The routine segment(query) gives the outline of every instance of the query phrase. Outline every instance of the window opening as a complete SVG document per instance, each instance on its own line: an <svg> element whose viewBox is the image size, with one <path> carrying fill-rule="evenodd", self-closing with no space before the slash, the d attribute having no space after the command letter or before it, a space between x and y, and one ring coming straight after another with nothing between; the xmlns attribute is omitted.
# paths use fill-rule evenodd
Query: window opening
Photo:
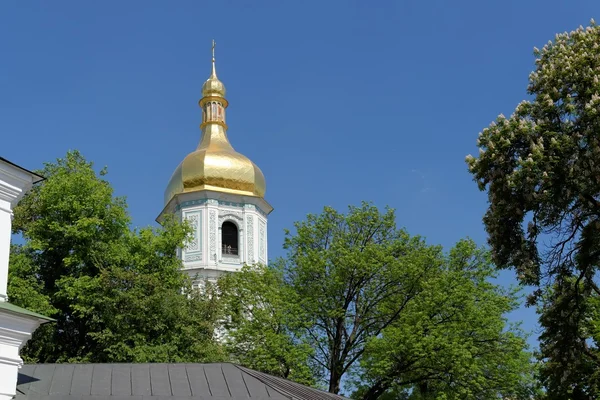
<svg viewBox="0 0 600 400"><path fill-rule="evenodd" d="M238 256L238 230L236 225L229 221L225 221L222 226L222 255L229 255Z"/></svg>

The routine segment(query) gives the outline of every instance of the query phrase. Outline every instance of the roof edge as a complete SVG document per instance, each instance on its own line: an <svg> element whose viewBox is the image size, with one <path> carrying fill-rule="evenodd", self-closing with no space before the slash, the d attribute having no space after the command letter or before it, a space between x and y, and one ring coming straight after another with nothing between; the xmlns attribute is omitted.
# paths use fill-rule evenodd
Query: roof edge
<svg viewBox="0 0 600 400"><path fill-rule="evenodd" d="M2 302L0 302L0 311L5 311L11 314L16 315L21 317L32 318L32 317L41 320L45 322L52 322L57 320L15 305L5 301Z"/></svg>
<svg viewBox="0 0 600 400"><path fill-rule="evenodd" d="M46 179L45 177L39 174L29 170L5 158L0 156L0 161L2 161L18 169L35 177L37 177L37 179L33 179L34 184L42 181Z"/></svg>

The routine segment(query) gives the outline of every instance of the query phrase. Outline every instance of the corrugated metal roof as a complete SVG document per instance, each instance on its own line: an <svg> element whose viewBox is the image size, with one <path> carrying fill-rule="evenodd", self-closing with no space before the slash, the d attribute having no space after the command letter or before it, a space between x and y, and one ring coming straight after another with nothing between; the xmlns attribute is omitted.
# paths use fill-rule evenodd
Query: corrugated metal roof
<svg viewBox="0 0 600 400"><path fill-rule="evenodd" d="M20 370L16 400L75 400L157 400L161 399L180 400L204 398L229 400L233 399L296 400L343 400L343 397L311 388L280 378L228 363L217 363L213 364L40 364L26 365Z"/></svg>
<svg viewBox="0 0 600 400"><path fill-rule="evenodd" d="M346 400L345 397L337 395L305 386L285 379L249 369L241 366L236 366L241 370L247 374L254 377L265 384L275 388L287 397L292 399L319 400Z"/></svg>

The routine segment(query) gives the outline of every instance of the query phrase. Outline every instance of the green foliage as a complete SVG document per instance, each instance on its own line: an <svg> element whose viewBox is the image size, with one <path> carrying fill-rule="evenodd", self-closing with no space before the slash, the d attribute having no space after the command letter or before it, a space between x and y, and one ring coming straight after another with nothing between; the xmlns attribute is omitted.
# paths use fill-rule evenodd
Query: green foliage
<svg viewBox="0 0 600 400"><path fill-rule="evenodd" d="M569 384L579 385L561 377L563 373L586 376L600 368L594 343L592 352L550 336L566 330L579 333L581 342L591 338L589 329L581 330L579 318L589 318L588 312L577 312L565 320L559 317L563 302L569 300L575 286L581 304L588 304L587 297L600 295L596 282L597 270L600 263L600 28L592 21L591 26L558 35L541 49L535 49L536 68L529 78L528 92L533 100L520 103L509 119L502 115L479 135L479 158L468 156L467 163L480 189L488 191L489 207L484 219L495 264L502 268L514 268L521 282L538 287L530 302L535 303L549 286L554 293L545 299L542 314L545 330L544 339L565 345L542 346L542 358L548 361L542 366L548 387L555 389L562 387L565 393L570 391ZM600 393L590 385L585 384L588 396L599 397ZM573 287L572 279L578 280Z"/></svg>
<svg viewBox="0 0 600 400"><path fill-rule="evenodd" d="M228 329L226 347L233 361L248 367L305 384L315 384L309 364L309 357L313 352L309 346L298 341L298 330L295 324L295 317L299 311L295 293L288 288L283 279L282 271L260 265L244 267L240 272L228 275L221 279L219 283L225 308L224 313L229 319L224 326Z"/></svg>
<svg viewBox="0 0 600 400"><path fill-rule="evenodd" d="M191 291L189 279L180 271L181 263L175 252L188 236L188 228L169 219L161 229L128 230L129 220L124 199L114 198L110 184L95 173L92 166L77 152L69 152L65 158L46 165L41 173L48 179L27 194L15 209L13 229L25 238L27 244L12 249L9 279L9 298L12 303L54 317L58 322L41 327L21 353L28 361L45 362L165 362L217 360L222 356L212 337L217 314L210 298Z"/></svg>
<svg viewBox="0 0 600 400"><path fill-rule="evenodd" d="M380 335L382 330L402 312L408 302L422 290L422 282L434 273L436 265L432 261L439 249L427 247L420 238L411 238L404 231L395 229L395 214L389 209L382 215L376 207L364 204L360 207L351 207L346 216L327 206L321 215L309 215L306 221L296 224L297 235L287 235L284 246L288 251L287 259L282 261L287 280L296 293L301 305L305 340L316 350L313 360L323 374L328 374L328 390L336 394L340 389L341 378L355 365L362 355L366 341L371 337Z"/></svg>
<svg viewBox="0 0 600 400"><path fill-rule="evenodd" d="M585 399L594 398L600 391L600 371L598 367L600 331L600 302L598 296L592 293L586 293L585 285L573 278L569 278L558 283L544 296L540 308L540 323L544 329L540 337L540 348L544 363L540 373L541 380L547 388L549 400L560 399Z"/></svg>
<svg viewBox="0 0 600 400"><path fill-rule="evenodd" d="M481 189L489 192L490 206L484 219L489 235L495 261L499 267L515 267L524 283L538 285L543 274L540 268L544 260L550 274L570 273L573 268L584 274L593 274L599 260L600 204L598 197L600 192L600 28L593 23L589 28L557 35L554 43L550 42L540 50L535 50L537 68L530 76L528 91L534 97L533 101L522 101L509 119L501 116L480 134L478 142L480 149L480 158L467 157L469 168ZM537 246L538 237L544 233L552 234L556 240L548 254L540 258ZM522 223L528 213L531 220L525 230Z"/></svg>
<svg viewBox="0 0 600 400"><path fill-rule="evenodd" d="M343 215L327 206L321 215L309 215L305 222L296 223L296 235L288 234L284 243L289 255L270 267L246 268L242 273L229 277L223 287L234 288L229 297L230 312L251 317L233 319L229 348L242 360L246 355L251 367L284 376L290 366L304 375L309 367L316 379L323 377L330 392L339 392L342 379L358 388L353 397L364 399L415 397L417 393L445 398L477 398L507 395L523 398L522 393L531 392L532 368L524 337L518 329L507 326L503 315L517 307L515 293L504 291L488 282L494 273L487 252L477 248L471 241L462 241L446 256L439 247L429 246L421 239L396 228L394 211L381 212L372 205L364 204Z"/></svg>
<svg viewBox="0 0 600 400"><path fill-rule="evenodd" d="M364 399L376 399L381 393L402 391L408 395L410 388L411 399L465 399L496 398L500 395L515 399L530 399L535 392L530 354L522 350L527 347L525 337L517 327L508 327L503 316L517 307L515 293L506 291L489 282L494 270L485 251L478 249L472 241L462 240L452 249L436 275L425 282L423 290L391 324L383 330L381 335L368 340L361 366L363 370L360 397Z"/></svg>
<svg viewBox="0 0 600 400"><path fill-rule="evenodd" d="M270 266L246 266L241 272L223 277L216 286L207 283L202 293L193 290L176 253L189 235L189 228L170 219L159 229L130 230L124 199L114 198L111 187L78 152L69 152L65 158L45 166L46 181L32 190L16 208L14 230L24 236L25 244L12 249L8 294L13 303L54 317L57 321L38 330L22 354L30 362L194 362L227 360L303 383L317 385L325 381L330 392L338 392L343 379L358 388L354 396L365 399L390 398L492 398L499 395L521 398L531 391L531 365L521 331L507 326L503 315L516 306L516 296L489 283L493 271L488 254L469 241L461 241L447 254L396 227L394 211L381 212L371 204L351 207L346 215L329 208L296 224L296 233L286 236L287 257ZM216 326L223 327L223 345L216 344L212 337Z"/></svg>

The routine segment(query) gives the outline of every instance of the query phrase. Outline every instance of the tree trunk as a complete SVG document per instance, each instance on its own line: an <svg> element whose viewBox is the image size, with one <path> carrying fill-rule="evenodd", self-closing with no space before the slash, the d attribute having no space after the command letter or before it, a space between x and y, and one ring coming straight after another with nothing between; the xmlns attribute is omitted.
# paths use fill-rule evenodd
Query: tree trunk
<svg viewBox="0 0 600 400"><path fill-rule="evenodd" d="M344 326L344 318L338 318L335 322L335 334L331 348L330 361L331 371L330 369L329 390L330 393L338 394L340 390L340 384L343 373L343 366L346 358L343 355L342 338Z"/></svg>
<svg viewBox="0 0 600 400"><path fill-rule="evenodd" d="M330 377L329 382L329 387L328 391L331 393L338 394L340 390L341 375L341 371L339 371L340 368L336 365L332 368Z"/></svg>
<svg viewBox="0 0 600 400"><path fill-rule="evenodd" d="M362 398L362 400L375 400L379 398L389 387L389 384L383 382L383 381L379 381L370 387L368 391L365 392Z"/></svg>

